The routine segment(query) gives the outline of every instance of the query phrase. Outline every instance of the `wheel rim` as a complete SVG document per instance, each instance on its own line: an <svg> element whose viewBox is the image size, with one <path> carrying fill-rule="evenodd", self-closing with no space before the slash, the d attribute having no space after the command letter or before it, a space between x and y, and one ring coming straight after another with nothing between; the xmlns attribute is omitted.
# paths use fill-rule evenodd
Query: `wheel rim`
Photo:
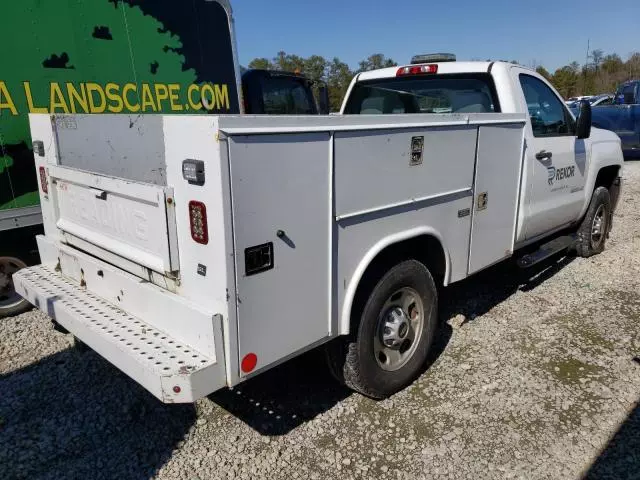
<svg viewBox="0 0 640 480"><path fill-rule="evenodd" d="M19 270L26 267L27 265L19 259L11 257L0 257L0 309L4 309L13 307L19 304L23 301L22 297L16 292L13 284L12 275Z"/></svg>
<svg viewBox="0 0 640 480"><path fill-rule="evenodd" d="M591 237L591 244L592 248L598 247L602 241L606 233L606 226L607 222L606 215L606 210L605 205L600 205L596 211L592 222Z"/></svg>
<svg viewBox="0 0 640 480"><path fill-rule="evenodd" d="M374 342L374 352L377 363L383 370L392 371L400 369L412 358L418 347L424 326L424 306L421 298L415 290L408 287L403 287L390 296L384 304L379 317Z"/></svg>

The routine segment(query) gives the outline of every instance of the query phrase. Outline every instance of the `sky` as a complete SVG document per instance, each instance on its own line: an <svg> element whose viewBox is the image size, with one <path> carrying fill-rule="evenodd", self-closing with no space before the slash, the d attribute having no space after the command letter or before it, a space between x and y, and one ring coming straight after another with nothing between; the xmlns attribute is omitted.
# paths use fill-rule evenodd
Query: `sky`
<svg viewBox="0 0 640 480"><path fill-rule="evenodd" d="M624 60L632 51L640 51L640 0L617 0L611 3L593 0L540 0L536 1L462 0L439 1L395 0L390 2L355 0L231 0L234 11L240 63L245 66L255 57L272 58L280 50L305 57L316 54L329 58L338 57L353 68L363 59L374 53L382 53L400 63L409 63L411 56L420 53L446 52L455 53L459 60L516 60L523 65L532 66L542 65L550 71L574 61L584 64L588 39L592 49L600 49L607 53L619 53Z"/></svg>

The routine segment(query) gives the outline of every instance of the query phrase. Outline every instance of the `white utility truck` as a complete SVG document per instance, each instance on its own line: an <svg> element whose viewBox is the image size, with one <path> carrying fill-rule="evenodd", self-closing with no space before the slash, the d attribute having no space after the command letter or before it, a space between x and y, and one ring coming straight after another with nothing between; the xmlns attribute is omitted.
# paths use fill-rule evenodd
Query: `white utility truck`
<svg viewBox="0 0 640 480"><path fill-rule="evenodd" d="M42 264L14 274L15 289L59 324L166 403L191 402L221 388L233 386L307 350L326 343L331 371L350 387L376 399L388 396L412 382L422 372L437 325L438 284L447 286L516 254L524 267L570 247L583 257L602 252L619 194L622 157L619 138L611 132L591 128L589 104L583 104L577 122L548 81L527 68L500 62L433 62L439 58L416 58L410 65L363 73L354 78L339 116L187 116L30 115L40 182L45 235L37 238Z"/></svg>

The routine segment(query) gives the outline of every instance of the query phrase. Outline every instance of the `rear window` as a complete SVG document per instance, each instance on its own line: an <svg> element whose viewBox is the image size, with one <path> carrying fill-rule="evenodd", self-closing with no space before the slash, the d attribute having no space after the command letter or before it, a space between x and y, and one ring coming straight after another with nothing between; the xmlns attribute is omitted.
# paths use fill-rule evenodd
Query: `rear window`
<svg viewBox="0 0 640 480"><path fill-rule="evenodd" d="M345 109L345 114L396 114L419 113L484 113L500 111L492 79L487 73L473 76L443 75L380 79L356 84Z"/></svg>
<svg viewBox="0 0 640 480"><path fill-rule="evenodd" d="M313 114L313 98L310 98L309 91L301 81L296 79L283 77L271 77L266 79L263 84L263 91L264 113L274 115L282 115Z"/></svg>

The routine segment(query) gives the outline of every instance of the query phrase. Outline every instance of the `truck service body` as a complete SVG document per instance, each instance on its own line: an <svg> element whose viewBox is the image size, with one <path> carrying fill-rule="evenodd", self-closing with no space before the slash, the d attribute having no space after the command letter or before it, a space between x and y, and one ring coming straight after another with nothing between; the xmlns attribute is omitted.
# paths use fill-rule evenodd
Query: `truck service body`
<svg viewBox="0 0 640 480"><path fill-rule="evenodd" d="M320 116L30 115L31 133L37 144L36 165L42 175L41 196L45 235L37 238L43 265L18 271L13 278L19 293L165 403L190 402L226 386L230 387L305 351L325 343L331 371L348 386L377 399L389 395L413 381L425 363L437 321L437 282L447 286L516 254L524 245L546 242L522 263L530 264L569 246L585 257L602 251L619 193L620 141L613 133L592 128L587 104L576 123L556 91L533 71L507 63L424 63L364 73L354 78L339 116Z"/></svg>

